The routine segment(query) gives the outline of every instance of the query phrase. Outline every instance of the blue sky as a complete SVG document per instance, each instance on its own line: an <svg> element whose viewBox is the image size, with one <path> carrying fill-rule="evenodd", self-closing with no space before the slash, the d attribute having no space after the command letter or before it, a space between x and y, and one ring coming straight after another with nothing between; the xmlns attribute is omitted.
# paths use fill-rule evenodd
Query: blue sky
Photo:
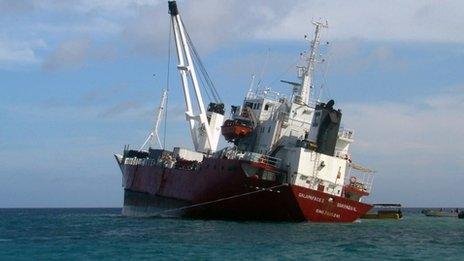
<svg viewBox="0 0 464 261"><path fill-rule="evenodd" d="M459 1L314 1L224 1L198 0L178 2L185 22L205 64L227 106L240 103L253 73L260 75L264 65L262 85L284 92L289 87L279 84L280 79L295 80L294 62L307 47L303 35L313 33L312 20L327 19L330 27L321 36L330 43L321 50L326 62L317 67L316 86L325 83L323 99L333 98L344 113L344 126L355 129L356 141L352 147L353 157L356 161L377 170L371 202L400 202L408 206L464 206L464 193L460 185L464 183L464 74L464 21L459 17L464 4ZM122 191L119 171L112 155L121 151L124 144L141 145L151 125L161 90L166 84L169 17L166 1L146 0L132 1L126 0L14 1L0 0L0 121L0 156L1 172L0 207L117 207L122 205ZM192 146L183 116L183 102L177 73L172 62L171 69L167 147L177 145Z"/></svg>

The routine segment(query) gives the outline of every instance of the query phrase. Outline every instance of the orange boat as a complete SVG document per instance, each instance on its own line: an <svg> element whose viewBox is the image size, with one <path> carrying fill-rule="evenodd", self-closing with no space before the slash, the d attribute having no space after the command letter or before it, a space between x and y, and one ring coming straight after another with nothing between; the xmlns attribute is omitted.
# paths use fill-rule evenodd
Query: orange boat
<svg viewBox="0 0 464 261"><path fill-rule="evenodd" d="M251 124L245 121L241 120L226 120L224 124L221 128L221 130L222 134L227 141L233 141L233 140L245 137L251 134L253 130L254 129L250 126Z"/></svg>

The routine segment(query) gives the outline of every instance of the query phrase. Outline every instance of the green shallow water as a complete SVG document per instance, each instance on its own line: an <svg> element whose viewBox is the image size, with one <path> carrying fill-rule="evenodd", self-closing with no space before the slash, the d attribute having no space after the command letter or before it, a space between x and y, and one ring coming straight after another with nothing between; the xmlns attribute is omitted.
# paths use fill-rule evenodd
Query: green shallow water
<svg viewBox="0 0 464 261"><path fill-rule="evenodd" d="M434 259L464 260L464 221L457 218L430 218L421 215L417 209L406 209L404 220L396 221L365 220L351 224L279 223L241 222L173 219L157 218L129 218L120 216L120 209L0 209L0 260L94 260L109 259L113 260L144 259L155 260L168 259L220 260L265 259L344 260L380 259L405 260Z"/></svg>

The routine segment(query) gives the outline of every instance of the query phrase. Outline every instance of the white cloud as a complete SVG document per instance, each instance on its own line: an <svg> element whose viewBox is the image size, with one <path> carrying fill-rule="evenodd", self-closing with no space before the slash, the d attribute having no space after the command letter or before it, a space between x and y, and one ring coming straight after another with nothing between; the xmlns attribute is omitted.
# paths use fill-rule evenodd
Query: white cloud
<svg viewBox="0 0 464 261"><path fill-rule="evenodd" d="M406 159L397 156L412 153L407 160L414 159L418 157L432 159L438 155L447 155L449 160L457 159L457 155L464 154L464 139L459 138L464 136L464 122L461 115L464 110L464 93L460 92L437 94L437 95L417 100L413 100L409 103L400 103L386 102L375 104L370 103L360 104L349 104L344 107L345 119L349 125L357 130L360 143L356 145L361 147L365 153L377 153L383 156L396 157L400 160ZM464 162L456 161L455 163L464 166Z"/></svg>
<svg viewBox="0 0 464 261"><path fill-rule="evenodd" d="M199 41L209 43L256 39L297 39L313 31L311 20L323 19L329 21L328 38L344 40L353 38L370 41L398 41L439 42L464 42L464 35L460 32L464 25L464 20L460 19L460 10L464 9L464 3L460 1L369 1L365 0L350 2L340 0L330 1L315 0L315 1L300 0L281 2L283 1L221 1L204 0L191 2L182 1L178 5L187 25ZM154 6L157 13L153 12L152 21L155 26L163 20L168 20L166 12L167 7L162 4Z"/></svg>
<svg viewBox="0 0 464 261"><path fill-rule="evenodd" d="M464 169L464 158L459 155L464 155L464 120L461 115L464 110L464 92L449 92L421 99L413 100L409 103L383 103L347 104L344 108L344 118L347 126L355 129L357 140L353 147L354 151L364 156L369 155L371 160L370 164L379 165L381 174L389 171L393 165L410 171L409 175L415 175L419 178L440 173L444 176L450 171L454 173L453 169ZM396 173L385 173L396 177Z"/></svg>
<svg viewBox="0 0 464 261"><path fill-rule="evenodd" d="M352 147L355 161L365 163L379 172L374 197L382 201L400 200L409 205L419 205L428 204L453 206L462 203L454 196L462 194L456 183L463 179L464 161L464 122L462 115L464 108L464 91L456 89L429 97L412 99L409 103L397 102L385 102L376 104L366 103L349 104L342 106L344 110L344 120L349 128L355 128L356 140ZM434 193L438 192L438 188L446 188L437 199Z"/></svg>
<svg viewBox="0 0 464 261"><path fill-rule="evenodd" d="M42 40L34 40L29 42L25 41L0 39L0 68L11 68L20 66L24 66L36 64L39 62L35 49L42 48L47 44Z"/></svg>
<svg viewBox="0 0 464 261"><path fill-rule="evenodd" d="M403 71L409 68L411 62L405 58L400 56L390 45L378 43L368 47L359 40L351 39L352 40L337 41L330 44L324 57L326 62L330 64L330 71L337 73L347 73L353 75L373 67L383 70L401 70Z"/></svg>
<svg viewBox="0 0 464 261"><path fill-rule="evenodd" d="M59 23L50 23L42 21L33 24L25 25L23 30L27 30L39 34L45 34L51 37L66 38L72 37L83 34L88 35L92 35L96 40L103 39L110 37L114 37L118 35L121 31L121 25L117 21L113 21L109 19L101 17L90 17L85 19L85 21L77 22L62 21Z"/></svg>
<svg viewBox="0 0 464 261"><path fill-rule="evenodd" d="M5 0L0 0L0 12L5 15L14 14L21 14L29 12L33 10L34 8L34 3L33 1L15 0L17 1Z"/></svg>
<svg viewBox="0 0 464 261"><path fill-rule="evenodd" d="M60 44L50 55L44 62L43 67L47 70L74 69L84 66L86 62L89 55L90 47L90 39L84 38L80 38L67 41Z"/></svg>
<svg viewBox="0 0 464 261"><path fill-rule="evenodd" d="M464 2L456 1L442 1L438 3L434 1L369 1L365 0L350 2L343 1L297 0L284 2L280 1L228 1L199 0L197 1L179 1L178 5L183 18L193 40L203 53L222 46L232 45L238 42L249 42L255 40L289 40L302 39L304 35L313 33L313 27L310 21L320 19L329 21L329 28L324 33L323 38L331 40L364 42L368 41L379 42L464 43L464 35L460 32L464 25L464 20L460 19L459 10L464 9ZM159 3L141 8L135 8L134 16L129 18L122 37L137 51L144 53L151 52L165 52L169 25L169 17L167 13L167 4ZM388 53L377 53L377 55L388 55Z"/></svg>
<svg viewBox="0 0 464 261"><path fill-rule="evenodd" d="M43 61L42 68L49 71L70 70L75 69L79 69L87 65L91 61L99 60L104 61L112 60L115 58L117 51L113 45L104 45L102 46L93 44L91 38L87 37L80 38L70 39L60 43Z"/></svg>
<svg viewBox="0 0 464 261"><path fill-rule="evenodd" d="M340 0L332 1L308 0L279 1L275 0L235 1L195 0L197 1L179 1L178 5L192 38L202 54L241 42L248 42L256 40L291 40L302 39L303 35L312 33L311 20L328 19L330 28L323 34L324 39L343 41L351 41L402 42L417 42L464 43L464 34L460 33L464 25L464 20L460 18L460 10L464 10L464 1L373 1L361 0L348 2ZM25 1L10 6L9 1L0 1L0 5L8 6L0 11L4 15L0 20L9 26L0 29L0 34L9 39L21 35L25 43L40 36L53 46L58 46L60 42L66 42L76 38L89 37L95 42L117 43L122 42L127 44L135 54L158 54L165 53L167 46L169 19L166 1L137 0L139 1L121 0L112 1L104 0L82 0L62 1L47 0L39 2ZM3 60L32 61L42 60L43 54L37 55L37 46L15 50L8 49L0 50ZM23 16L28 13L33 14L24 19L16 19L19 14ZM376 54L388 58L388 52Z"/></svg>
<svg viewBox="0 0 464 261"><path fill-rule="evenodd" d="M334 1L293 1L293 9L288 15L280 17L276 26L264 26L257 36L264 38L272 38L288 39L300 37L311 29L310 20L327 19L330 27L328 31L329 38L336 39L344 39L357 38L370 41L394 41L443 42L464 42L464 37L460 32L464 26L464 22L460 17L460 12L464 7L464 3L460 1L369 1L365 0L349 1L338 0Z"/></svg>

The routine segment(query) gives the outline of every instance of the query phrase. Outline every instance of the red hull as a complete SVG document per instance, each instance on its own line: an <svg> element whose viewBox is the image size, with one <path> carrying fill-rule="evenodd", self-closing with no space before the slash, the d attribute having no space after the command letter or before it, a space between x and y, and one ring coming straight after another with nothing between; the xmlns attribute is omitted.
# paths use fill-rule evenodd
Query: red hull
<svg viewBox="0 0 464 261"><path fill-rule="evenodd" d="M120 165L123 173L123 185L125 189L124 214L131 215L159 215L201 218L247 220L303 221L307 220L317 222L352 222L370 210L373 206L348 199L293 185L247 177L241 167L242 162L237 160L219 159L205 159L197 171L172 169L150 166Z"/></svg>

